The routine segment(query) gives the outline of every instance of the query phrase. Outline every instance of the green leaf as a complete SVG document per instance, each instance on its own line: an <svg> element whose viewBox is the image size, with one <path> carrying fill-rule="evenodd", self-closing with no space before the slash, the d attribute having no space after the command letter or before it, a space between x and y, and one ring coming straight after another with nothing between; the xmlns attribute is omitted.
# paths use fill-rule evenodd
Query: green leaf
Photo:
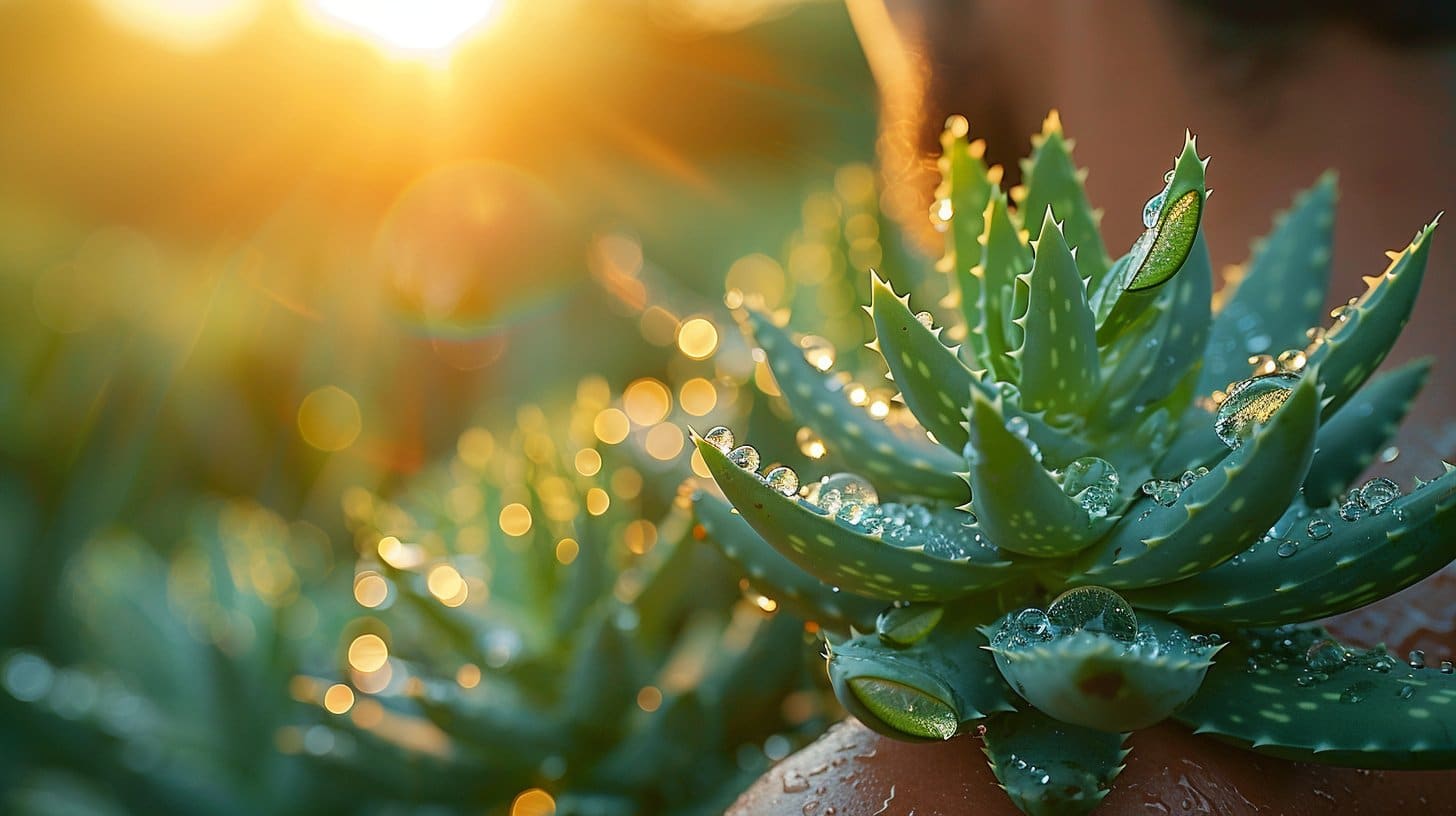
<svg viewBox="0 0 1456 816"><path fill-rule="evenodd" d="M980 648L987 643L972 622L974 615L966 608L947 610L945 617L925 638L907 646L888 645L876 634L861 635L844 642L829 644L829 677L835 693L845 707L871 729L898 739L921 740L949 739L966 723L980 720L993 713L1013 710L1012 694L996 669L989 653Z"/></svg>
<svg viewBox="0 0 1456 816"><path fill-rule="evenodd" d="M703 458L722 491L756 532L788 559L824 582L867 597L891 600L934 601L960 597L1007 580L1010 563L1001 559L994 549L975 543L976 529L963 523L967 515L956 511L939 511L945 526L963 530L965 558L944 558L924 550L931 531L914 529L900 547L877 535L839 522L808 503L783 496L762 482L757 476L733 465L719 449L695 437Z"/></svg>
<svg viewBox="0 0 1456 816"><path fill-rule="evenodd" d="M1015 302L1017 292L1026 288L1017 280L1031 268L1033 257L1022 231L1013 220L1007 208L1006 196L998 191L992 197L986 225L986 241L979 265L967 273L978 279L976 284L981 298L979 309L984 319L984 330L979 328L980 324L967 324L973 333L983 331L987 357L979 362L991 371L1000 382L1016 382L1019 378L1019 365L1010 352L1023 346L1023 330L1012 321L1019 315ZM1026 308L1023 300L1020 311Z"/></svg>
<svg viewBox="0 0 1456 816"><path fill-rule="evenodd" d="M968 449L968 461L974 508L982 529L998 547L1009 552L1040 557L1058 557L1077 552L1098 538L1111 524L1111 518L1092 519L1076 500L1066 495L1028 448L1027 441L1009 430L1000 406L978 393L973 393L970 427L971 445Z"/></svg>
<svg viewBox="0 0 1456 816"><path fill-rule="evenodd" d="M986 208L994 189L984 159L985 141L968 142L968 124L963 117L951 117L941 137L942 154L938 164L943 179L937 191L934 217L938 220L947 215L939 210L948 206L946 252L943 262L953 270L959 293L960 305L968 331L968 343L983 366L986 359L986 340L982 330L982 278L970 271L981 259L982 249L980 239L984 228Z"/></svg>
<svg viewBox="0 0 1456 816"><path fill-rule="evenodd" d="M1057 816L1086 813L1095 808L1107 794L1113 781L1123 768L1128 749L1121 748L1127 735L1104 732L1068 724L1033 709L997 715L987 722L983 748L995 776L1019 809L1031 816Z"/></svg>
<svg viewBox="0 0 1456 816"><path fill-rule="evenodd" d="M984 388L979 381L960 361L955 352L940 343L940 329L930 329L920 323L908 308L908 297L897 297L891 287L876 275L871 281L872 303L870 311L875 323L877 338L875 346L883 356L907 406L926 429L947 449L960 452L968 439L964 423L966 398L972 388Z"/></svg>
<svg viewBox="0 0 1456 816"><path fill-rule="evenodd" d="M1456 731L1449 727L1456 713L1456 676L1431 669L1415 669L1379 650L1349 650L1353 657L1346 666L1329 672L1323 682L1313 677L1305 651L1328 635L1320 628L1271 630L1261 638L1269 646L1236 643L1220 656L1197 696L1175 717L1198 732L1218 735L1259 752L1293 760L1368 768L1412 769L1456 767Z"/></svg>
<svg viewBox="0 0 1456 816"><path fill-rule="evenodd" d="M833 587L801 569L767 542L725 501L700 490L692 494L694 510L708 537L727 557L741 568L755 587L785 608L806 619L818 621L830 627L856 626L869 629L885 603L842 591L836 593Z"/></svg>
<svg viewBox="0 0 1456 816"><path fill-rule="evenodd" d="M1132 506L1109 535L1079 559L1079 573L1072 583L1101 585L1117 589L1158 585L1201 572L1236 555L1272 524L1295 497L1311 461L1318 422L1318 380L1311 376L1304 378L1273 417L1210 472L1188 486L1171 506L1161 506L1148 497Z"/></svg>
<svg viewBox="0 0 1456 816"><path fill-rule="evenodd" d="M1127 594L1138 607L1163 610L1182 619L1240 625L1270 625L1318 619L1353 609L1387 596L1447 566L1456 556L1456 472L1449 470L1438 479L1402 497L1376 515L1365 515L1353 523L1344 521L1332 508L1310 514L1301 504L1290 509L1272 529L1273 536L1237 558L1183 581ZM1328 525L1328 536L1311 535L1311 524L1318 530Z"/></svg>
<svg viewBox="0 0 1456 816"><path fill-rule="evenodd" d="M1096 391L1099 374L1094 318L1088 306L1084 286L1062 231L1053 219L1051 210L1046 210L1035 250L1035 259L1028 279L1029 297L1027 313L1017 321L1025 329L1025 342L1017 354L1021 369L1021 403L1032 412L1046 412L1052 416L1077 414L1085 410L1087 403Z"/></svg>
<svg viewBox="0 0 1456 816"><path fill-rule="evenodd" d="M1163 190L1164 202L1154 226L1146 230L1135 242L1125 262L1119 259L1120 269L1116 278L1108 275L1105 286L1092 289L1092 300L1099 318L1098 339L1100 346L1106 346L1126 329L1156 299L1149 291L1171 279L1184 266L1199 232L1205 189L1204 171L1207 160L1198 159L1195 140L1190 135L1176 161L1173 177Z"/></svg>
<svg viewBox="0 0 1456 816"><path fill-rule="evenodd" d="M1304 485L1304 502L1310 506L1322 506L1330 502L1372 464L1376 454L1389 444L1414 399L1424 385L1432 363L1431 358L1423 358L1377 377L1342 407L1321 427L1317 440L1317 449Z"/></svg>
<svg viewBox="0 0 1456 816"><path fill-rule="evenodd" d="M750 311L747 316L753 336L763 350L780 388L797 419L814 428L838 458L864 470L881 490L961 502L967 496L966 484L954 473L961 468L960 457L931 442L928 438L901 433L850 402L842 387L808 362L787 331L775 325L767 316Z"/></svg>
<svg viewBox="0 0 1456 816"><path fill-rule="evenodd" d="M1321 324L1321 312L1329 281L1335 205L1338 193L1335 174L1326 172L1313 187L1297 195L1290 210L1275 217L1273 232L1256 244L1245 274L1240 281L1225 284L1234 287L1215 319L1197 392L1206 396L1248 376L1247 357L1256 354L1278 355L1283 350L1306 346L1305 329Z"/></svg>
<svg viewBox="0 0 1456 816"><path fill-rule="evenodd" d="M1142 627L1150 631L1158 643L1126 643L1108 634L1086 630L1052 636L1049 640L1021 642L998 635L989 648L1001 673L1014 690L1041 711L1062 721L1107 732L1122 732L1150 726L1166 718L1197 691L1216 650L1210 646L1193 647L1186 632L1170 622L1148 616L1142 619ZM1003 619L1001 626L1015 626L1015 611Z"/></svg>
<svg viewBox="0 0 1456 816"><path fill-rule="evenodd" d="M1406 249L1394 255L1388 268L1381 276L1364 278L1368 288L1325 335L1324 339L1309 355L1308 366L1318 366L1322 382L1326 384L1326 402L1322 415L1327 417L1353 396L1384 358L1406 324L1420 288L1437 219L1420 231Z"/></svg>
<svg viewBox="0 0 1456 816"><path fill-rule="evenodd" d="M1031 157L1022 164L1026 196L1018 200L1018 209L1025 220L1040 218L1048 208L1062 221L1067 243L1078 249L1076 264L1082 279L1090 280L1092 288L1098 287L1107 276L1111 263L1099 231L1100 214L1089 205L1083 185L1086 173L1076 168L1071 157L1072 144L1064 137L1059 116L1054 110L1045 120L1041 134L1032 140L1033 148Z"/></svg>

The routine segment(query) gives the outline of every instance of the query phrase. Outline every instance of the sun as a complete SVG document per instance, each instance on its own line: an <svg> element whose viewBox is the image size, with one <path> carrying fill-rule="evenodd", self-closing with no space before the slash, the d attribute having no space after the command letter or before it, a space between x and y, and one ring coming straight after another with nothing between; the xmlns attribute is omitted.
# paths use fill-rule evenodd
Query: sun
<svg viewBox="0 0 1456 816"><path fill-rule="evenodd" d="M503 0L306 0L311 8L324 22L352 32L389 51L405 55L436 57L446 54L469 35L479 32L498 16Z"/></svg>

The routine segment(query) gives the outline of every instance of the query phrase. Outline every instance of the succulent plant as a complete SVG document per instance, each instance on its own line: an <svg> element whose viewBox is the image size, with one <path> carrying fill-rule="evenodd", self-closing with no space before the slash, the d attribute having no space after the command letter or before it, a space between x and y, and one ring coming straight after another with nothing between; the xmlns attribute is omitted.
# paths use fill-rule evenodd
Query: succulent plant
<svg viewBox="0 0 1456 816"><path fill-rule="evenodd" d="M1428 225L1323 326L1336 186L1329 174L1297 198L1215 306L1213 273L1203 233L1206 164L1190 135L1142 216L1145 230L1125 255L1110 259L1056 114L1051 115L1022 166L1024 183L1006 194L959 116L948 122L933 221L946 235L943 292L917 304L871 272L873 340L904 403L886 422L855 404L843 379L813 363L776 315L745 308L739 313L794 417L857 471L807 481L782 468L759 474L759 453L721 426L694 440L722 495L705 487L693 497L708 536L765 592L825 623L829 677L842 704L870 727L893 737L933 741L971 730L980 735L996 776L1019 807L1030 813L1081 812L1095 807L1122 766L1124 734L1172 716L1196 730L1284 758L1369 767L1456 767L1456 678L1450 669L1338 643L1311 621L1369 604L1445 566L1456 556L1456 478L1452 468L1406 492L1384 477L1359 481L1422 384L1430 363L1421 360L1370 379L1411 314L1436 224Z"/></svg>
<svg viewBox="0 0 1456 816"><path fill-rule="evenodd" d="M767 614L774 606L766 597L744 597L738 579L713 551L697 546L685 496L653 493L676 479L643 478L669 466L639 445L654 427L682 434L661 409L644 425L640 407L614 399L602 379L583 381L573 402L549 413L532 404L521 407L516 426L494 434L478 426L462 434L457 457L413 481L396 500L356 490L344 502L362 555L354 575L359 614L342 635L341 667L352 705L329 706L358 748L333 758L379 802L428 804L449 812L553 812L558 814L719 813L759 772L824 729L833 699L817 691L802 618Z"/></svg>

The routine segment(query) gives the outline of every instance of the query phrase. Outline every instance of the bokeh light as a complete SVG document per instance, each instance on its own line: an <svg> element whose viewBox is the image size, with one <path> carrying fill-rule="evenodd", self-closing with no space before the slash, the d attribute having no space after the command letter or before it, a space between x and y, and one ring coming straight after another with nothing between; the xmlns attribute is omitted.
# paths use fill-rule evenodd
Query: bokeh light
<svg viewBox="0 0 1456 816"><path fill-rule="evenodd" d="M640 425L652 425L662 421L671 409L671 392L661 381L651 378L643 378L630 383L623 395L623 410L632 421Z"/></svg>
<svg viewBox="0 0 1456 816"><path fill-rule="evenodd" d="M362 419L359 404L351 394L336 386L325 386L310 393L303 399L298 410L297 421L299 432L304 441L316 449L327 452L341 451L351 446L362 431Z"/></svg>
<svg viewBox="0 0 1456 816"><path fill-rule="evenodd" d="M323 702L324 708L331 713L340 715L348 712L355 702L355 696L353 690L347 685L340 683L330 686L324 694Z"/></svg>
<svg viewBox="0 0 1456 816"><path fill-rule="evenodd" d="M498 521L502 531L511 536L524 536L531 528L533 521L531 511L522 503L513 503L504 507L500 512Z"/></svg>
<svg viewBox="0 0 1456 816"><path fill-rule="evenodd" d="M510 816L553 816L556 812L556 804L554 798L544 790L537 788L533 788L522 792L516 797L511 806Z"/></svg>
<svg viewBox="0 0 1456 816"><path fill-rule="evenodd" d="M375 608L384 603L388 596L389 586L388 581L382 576L374 572L364 572L355 577L354 592L357 603L367 608Z"/></svg>
<svg viewBox="0 0 1456 816"><path fill-rule="evenodd" d="M356 33L390 51L411 54L435 54L449 49L470 35L478 33L501 13L502 0L412 0L406 3L395 0L306 0L308 6L322 19L344 30ZM196 2L196 0L172 0L176 3Z"/></svg>
<svg viewBox="0 0 1456 816"><path fill-rule="evenodd" d="M685 355L693 359L705 359L711 356L717 348L719 340L718 331L712 322L706 318L698 317L684 321L678 331L677 341L680 349Z"/></svg>
<svg viewBox="0 0 1456 816"><path fill-rule="evenodd" d="M388 659L388 648L382 638L372 633L366 633L355 638L351 643L348 649L348 661L351 667L359 672L370 673L375 672L384 666Z"/></svg>

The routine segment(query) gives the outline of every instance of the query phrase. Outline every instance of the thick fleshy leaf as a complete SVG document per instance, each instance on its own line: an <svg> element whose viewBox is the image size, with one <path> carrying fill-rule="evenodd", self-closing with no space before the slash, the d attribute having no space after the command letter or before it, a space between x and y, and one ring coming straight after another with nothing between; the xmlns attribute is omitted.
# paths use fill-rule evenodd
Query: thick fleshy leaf
<svg viewBox="0 0 1456 816"><path fill-rule="evenodd" d="M696 491L692 498L695 512L708 537L725 555L742 569L754 587L783 607L806 619L815 620L828 627L857 626L863 628L871 627L885 603L842 591L836 592L833 587L801 569L758 535L747 522L724 501L703 491Z"/></svg>
<svg viewBox="0 0 1456 816"><path fill-rule="evenodd" d="M1064 137L1059 116L1054 110L1045 120L1041 134L1032 138L1032 155L1022 164L1025 194L1016 201L1028 228L1050 208L1058 220L1063 222L1067 243L1078 249L1077 264L1082 279L1090 279L1092 286L1098 286L1107 275L1111 263L1099 232L1100 215L1088 202L1083 185L1086 173L1076 168L1071 157L1072 143Z"/></svg>
<svg viewBox="0 0 1456 816"><path fill-rule="evenodd" d="M1030 816L1065 816L1090 812L1105 797L1113 781L1123 768L1123 761L1129 750L1122 747L1126 735L1105 732L1068 724L1033 709L997 715L988 722L983 739L985 752L997 779L1019 809Z"/></svg>
<svg viewBox="0 0 1456 816"><path fill-rule="evenodd" d="M848 710L873 730L899 739L914 740L949 739L966 723L980 720L993 713L1013 710L1012 694L985 650L986 641L970 620L973 616L963 610L948 610L946 616L925 637L908 646L890 645L876 634L861 635L844 642L829 644L828 672L836 695Z"/></svg>
<svg viewBox="0 0 1456 816"><path fill-rule="evenodd" d="M963 502L968 494L965 483L954 473L961 468L960 457L939 446L921 434L917 436L897 430L871 416L864 408L852 404L841 386L808 362L788 332L758 312L747 312L751 330L796 418L815 429L839 458L864 470L881 490Z"/></svg>
<svg viewBox="0 0 1456 816"><path fill-rule="evenodd" d="M1287 508L1304 480L1313 452L1318 420L1318 388L1316 378L1306 376L1271 419L1209 473L1193 481L1170 506L1161 506L1148 497L1132 505L1112 532L1079 560L1080 574L1073 577L1073 583L1100 585L1115 588L1135 588L1168 583L1207 569L1230 558L1256 540Z"/></svg>
<svg viewBox="0 0 1456 816"><path fill-rule="evenodd" d="M1331 501L1363 472L1389 443L1416 396L1424 385L1432 363L1431 358L1423 358L1377 377L1342 407L1321 427L1317 440L1317 449L1304 485L1304 501L1311 506L1323 506Z"/></svg>
<svg viewBox="0 0 1456 816"><path fill-rule="evenodd" d="M1016 320L1025 330L1025 344L1015 353L1021 368L1021 402L1028 410L1060 417L1085 411L1087 403L1096 391L1099 375L1094 317L1088 306L1084 286L1062 230L1053 219L1051 210L1046 210L1035 247L1035 259L1028 278L1029 296L1027 313Z"/></svg>
<svg viewBox="0 0 1456 816"><path fill-rule="evenodd" d="M1062 721L1108 732L1128 731L1149 726L1166 718L1198 690L1216 650L1213 646L1194 646L1186 632L1166 621L1150 618L1143 624L1154 636L1128 643L1104 633L1081 631L1036 642L1003 642L997 636L989 647L999 670L1014 690L1041 711Z"/></svg>
<svg viewBox="0 0 1456 816"><path fill-rule="evenodd" d="M1326 418L1351 398L1384 358L1408 321L1424 275L1431 242L1437 222L1433 222L1418 233L1406 249L1392 256L1391 263L1381 276L1365 278L1367 289L1324 336L1324 340L1309 354L1309 366L1319 366L1321 380L1326 384L1324 414Z"/></svg>
<svg viewBox="0 0 1456 816"><path fill-rule="evenodd" d="M968 332L967 343L974 353L978 365L985 365L988 353L985 336L982 330L982 278L971 271L981 260L982 249L980 239L984 229L986 207L995 189L984 160L984 140L968 141L969 125L964 117L952 116L941 136L942 155L938 163L942 181L936 192L936 202L932 210L932 219L946 228L946 250L942 263L952 268L958 288L959 302Z"/></svg>
<svg viewBox="0 0 1456 816"><path fill-rule="evenodd" d="M968 438L964 423L967 398L972 388L985 389L976 376L961 363L954 350L943 345L939 339L940 331L921 324L910 311L907 298L898 297L886 282L874 275L871 283L872 297L871 315L874 319L877 337L876 346L884 358L907 406L920 422L943 445L954 452L962 450Z"/></svg>
<svg viewBox="0 0 1456 816"><path fill-rule="evenodd" d="M1456 676L1428 668L1416 669L1380 650L1362 651L1321 643L1328 635L1316 627L1265 631L1257 644L1236 643L1222 654L1197 695L1175 718L1201 732L1221 736L1257 751L1288 759L1367 768L1456 768L1456 731L1450 727L1456 715ZM1325 650L1349 653L1348 660L1319 656ZM1309 656L1313 654L1320 666L1311 666Z"/></svg>
<svg viewBox="0 0 1456 816"><path fill-rule="evenodd" d="M1095 540L1112 525L1112 517L1093 519L1078 501L1067 495L1032 453L1026 440L1011 430L1000 406L978 393L973 393L968 461L974 508L982 529L998 547L1009 552L1042 557L1059 557L1077 552Z"/></svg>
<svg viewBox="0 0 1456 816"><path fill-rule="evenodd" d="M1313 187L1298 194L1289 210L1276 216L1272 232L1256 244L1242 279L1225 285L1233 288L1215 319L1197 392L1206 395L1248 376L1247 357L1258 354L1277 355L1286 349L1302 348L1306 345L1305 330L1321 323L1321 312L1329 281L1337 183L1333 173L1325 173Z"/></svg>
<svg viewBox="0 0 1456 816"><path fill-rule="evenodd" d="M1154 224L1139 237L1128 254L1126 262L1119 260L1120 268L1116 279L1109 275L1106 285L1092 291L1092 301L1099 319L1098 338L1100 347L1108 345L1128 327L1156 298L1151 291L1171 279L1182 268L1190 253L1200 228L1205 190L1204 172L1206 160L1198 159L1195 140L1190 135L1176 161L1172 178L1161 193L1163 201Z"/></svg>
<svg viewBox="0 0 1456 816"><path fill-rule="evenodd" d="M1344 521L1332 507L1312 514L1299 505L1291 509L1271 530L1271 536L1235 559L1183 581L1127 594L1139 607L1163 610L1177 618L1222 624L1267 625L1313 620L1351 610L1392 594L1441 569L1456 558L1456 472L1449 471L1436 480L1394 501L1374 515L1368 513L1353 522Z"/></svg>
<svg viewBox="0 0 1456 816"><path fill-rule="evenodd" d="M1025 310L1025 286L1020 277L1032 268L1032 253L1023 232L1008 212L1006 196L998 191L993 194L986 218L986 240L979 266L968 273L978 277L982 301L980 309L984 319L988 358L981 363L992 372L995 379L1002 382L1016 382L1019 378L1019 364L1009 352L1021 348L1024 341L1023 328L1011 321ZM1017 303L1017 294L1021 292L1021 303Z"/></svg>
<svg viewBox="0 0 1456 816"><path fill-rule="evenodd" d="M1010 564L991 548L975 542L976 531L961 520L948 520L945 526L964 530L965 545L957 549L968 557L946 558L924 551L931 530L911 530L898 546L877 535L835 520L813 505L778 493L753 474L736 467L721 451L705 441L694 438L704 460L726 497L760 536L791 561L826 583L867 597L891 600L929 601L954 599L1007 580ZM938 513L965 519L966 514L947 510Z"/></svg>

